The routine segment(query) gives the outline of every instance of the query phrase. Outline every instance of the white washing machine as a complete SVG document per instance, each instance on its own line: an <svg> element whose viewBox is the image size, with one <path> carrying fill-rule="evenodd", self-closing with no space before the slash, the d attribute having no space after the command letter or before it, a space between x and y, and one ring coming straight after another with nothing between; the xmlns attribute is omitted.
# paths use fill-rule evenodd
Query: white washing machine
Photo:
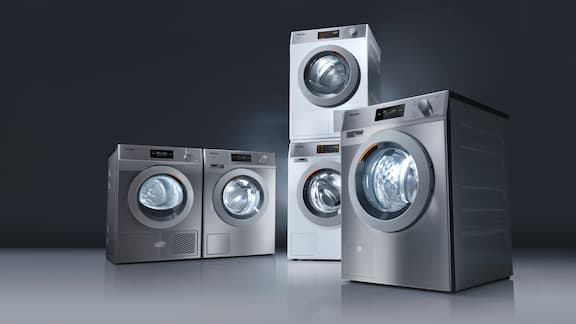
<svg viewBox="0 0 576 324"><path fill-rule="evenodd" d="M208 258L271 254L275 253L275 193L276 170L274 153L254 152L213 149L204 149L204 178L203 249L202 257Z"/></svg>
<svg viewBox="0 0 576 324"><path fill-rule="evenodd" d="M341 202L340 143L338 139L295 143L290 143L288 167L288 244L287 255L289 259L312 260L341 260L341 222L342 218L340 208Z"/></svg>
<svg viewBox="0 0 576 324"><path fill-rule="evenodd" d="M202 192L203 168L202 149L119 144L109 158L107 208L106 257L113 263L124 263L199 258L202 221Z"/></svg>
<svg viewBox="0 0 576 324"><path fill-rule="evenodd" d="M342 134L342 162L343 174L342 273L344 278L350 280L443 291L455 291L511 276L512 272L508 170L508 115L451 92L443 91L346 112Z"/></svg>
<svg viewBox="0 0 576 324"><path fill-rule="evenodd" d="M290 85L289 96L290 118L290 139L294 141L333 137L338 139L341 125L341 114L335 114L335 111L355 107L360 107L380 102L380 49L368 25L356 25L291 32L290 59Z"/></svg>

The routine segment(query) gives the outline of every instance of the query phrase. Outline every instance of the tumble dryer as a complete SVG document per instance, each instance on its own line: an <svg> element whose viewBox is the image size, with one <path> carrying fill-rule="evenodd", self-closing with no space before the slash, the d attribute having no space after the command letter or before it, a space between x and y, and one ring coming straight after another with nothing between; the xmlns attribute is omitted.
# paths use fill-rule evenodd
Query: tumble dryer
<svg viewBox="0 0 576 324"><path fill-rule="evenodd" d="M338 137L341 125L341 115L333 113L338 110L364 106L380 102L380 49L368 25L363 24L357 25L299 31L291 32L290 51L290 88L289 92L290 126L290 140L298 140Z"/></svg>
<svg viewBox="0 0 576 324"><path fill-rule="evenodd" d="M340 260L341 256L341 217L340 207L341 203L340 146L340 141L336 139L319 141L291 143L289 150L288 173L288 245L287 254L289 259Z"/></svg>
<svg viewBox="0 0 576 324"><path fill-rule="evenodd" d="M203 168L202 149L152 146L130 145L119 144L109 158L108 169L107 223L106 232L106 256L113 263L122 263L199 258L202 214L202 190Z"/></svg>
<svg viewBox="0 0 576 324"><path fill-rule="evenodd" d="M343 212L342 235L343 243L342 272L344 279L443 291L455 291L511 276L512 272L508 170L508 115L452 92L442 91L346 112L342 134L343 197L342 208Z"/></svg>
<svg viewBox="0 0 576 324"><path fill-rule="evenodd" d="M238 151L211 149L204 149L204 156L205 166L204 173L203 238L203 258L271 254L275 253L275 182L276 176L275 157L273 153Z"/></svg>

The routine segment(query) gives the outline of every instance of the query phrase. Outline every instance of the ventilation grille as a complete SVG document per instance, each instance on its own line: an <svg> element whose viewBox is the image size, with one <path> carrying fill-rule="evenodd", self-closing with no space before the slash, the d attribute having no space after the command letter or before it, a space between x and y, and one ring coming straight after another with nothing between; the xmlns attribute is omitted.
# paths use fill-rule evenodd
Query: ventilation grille
<svg viewBox="0 0 576 324"><path fill-rule="evenodd" d="M172 254L174 255L193 254L197 254L197 232L186 232L184 233L177 233L173 235L172 240Z"/></svg>

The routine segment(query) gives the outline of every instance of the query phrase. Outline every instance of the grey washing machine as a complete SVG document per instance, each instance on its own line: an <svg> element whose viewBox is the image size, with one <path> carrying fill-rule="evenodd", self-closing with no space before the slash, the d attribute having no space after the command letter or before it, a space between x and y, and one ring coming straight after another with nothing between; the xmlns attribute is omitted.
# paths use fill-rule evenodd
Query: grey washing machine
<svg viewBox="0 0 576 324"><path fill-rule="evenodd" d="M204 156L205 167L204 172L203 237L202 257L208 258L271 254L275 253L275 214L276 174L275 157L273 153L238 151L214 149L204 149Z"/></svg>
<svg viewBox="0 0 576 324"><path fill-rule="evenodd" d="M124 263L199 258L202 221L203 169L202 149L152 146L130 145L119 144L108 160L108 188L107 207L106 252L107 257L113 264Z"/></svg>
<svg viewBox="0 0 576 324"><path fill-rule="evenodd" d="M508 115L449 91L442 91L346 112L341 139L342 149L342 277L349 280L443 291L455 291L511 276L512 270L510 222L510 198L508 178Z"/></svg>

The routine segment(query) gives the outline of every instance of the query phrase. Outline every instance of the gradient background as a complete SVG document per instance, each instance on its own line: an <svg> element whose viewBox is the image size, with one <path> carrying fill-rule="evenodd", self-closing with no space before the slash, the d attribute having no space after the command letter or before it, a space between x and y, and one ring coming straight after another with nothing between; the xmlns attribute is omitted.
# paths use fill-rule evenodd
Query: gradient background
<svg viewBox="0 0 576 324"><path fill-rule="evenodd" d="M476 1L320 1L299 1L185 2L84 3L26 2L0 8L1 52L1 133L2 165L0 247L104 247L107 158L117 143L146 144L273 151L278 155L277 245L285 246L287 178L289 34L294 30L362 23L369 23L382 49L383 96L387 100L449 88L511 114L512 157L513 241L515 247L576 247L576 219L574 209L574 136L576 53L574 10L554 1Z"/></svg>

